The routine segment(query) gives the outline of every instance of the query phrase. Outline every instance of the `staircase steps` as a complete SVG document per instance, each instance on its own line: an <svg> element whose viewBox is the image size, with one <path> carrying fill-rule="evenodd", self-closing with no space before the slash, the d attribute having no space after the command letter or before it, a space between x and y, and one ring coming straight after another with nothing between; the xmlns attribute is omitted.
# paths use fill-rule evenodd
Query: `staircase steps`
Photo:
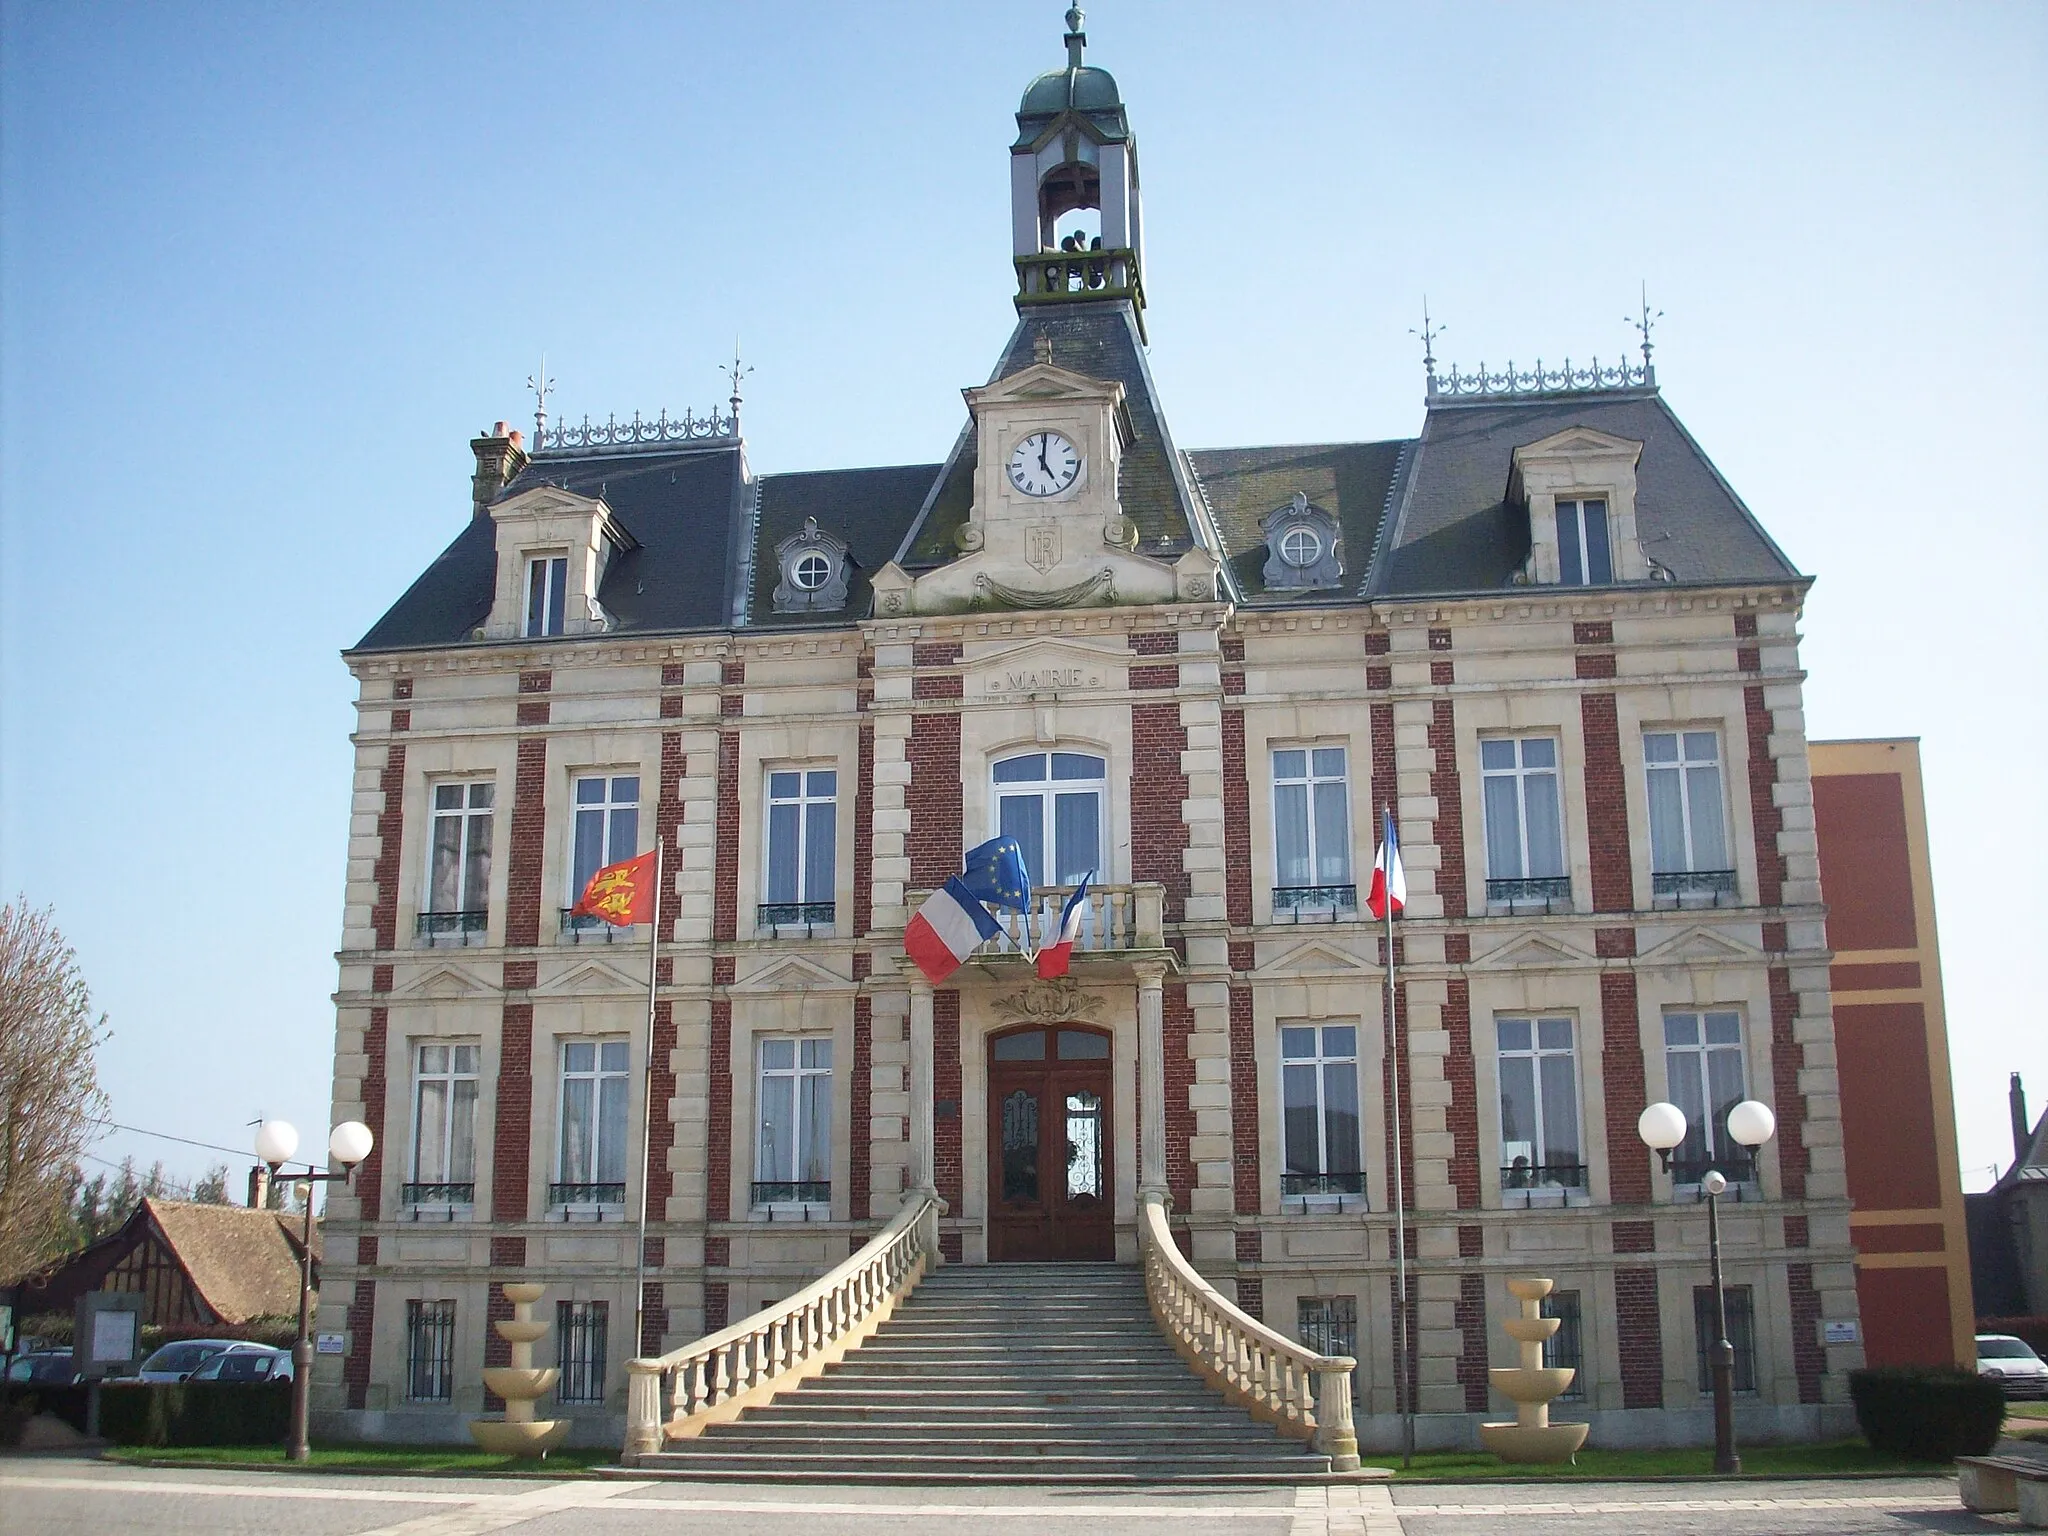
<svg viewBox="0 0 2048 1536"><path fill-rule="evenodd" d="M1329 1461L1225 1403L1196 1376L1156 1329L1138 1270L1110 1265L1009 1265L945 1268L927 1279L871 1338L826 1371L737 1418L641 1460L635 1474L715 1481L842 1484L1290 1484L1329 1476Z"/></svg>

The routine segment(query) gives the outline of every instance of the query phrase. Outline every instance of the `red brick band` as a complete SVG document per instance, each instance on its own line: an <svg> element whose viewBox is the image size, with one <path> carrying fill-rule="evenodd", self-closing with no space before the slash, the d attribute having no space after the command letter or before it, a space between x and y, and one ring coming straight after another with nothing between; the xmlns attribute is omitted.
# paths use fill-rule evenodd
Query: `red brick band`
<svg viewBox="0 0 2048 1536"><path fill-rule="evenodd" d="M1601 912L1627 912L1633 909L1633 884L1624 774L1620 750L1616 697L1612 693L1582 695L1581 704L1585 757L1585 788L1594 910Z"/></svg>
<svg viewBox="0 0 2048 1536"><path fill-rule="evenodd" d="M1640 1027L1637 979L1633 972L1609 971L1600 976L1602 1040L1602 1063L1611 1201L1618 1205L1647 1205L1651 1198L1649 1163L1637 1134L1637 1122L1648 1101Z"/></svg>
<svg viewBox="0 0 2048 1536"><path fill-rule="evenodd" d="M364 1122L373 1134L372 1150L357 1171L353 1183L357 1193L361 1220L374 1223L380 1219L386 1100L389 1009L375 1006L370 1011L364 1042L366 1064L363 1084Z"/></svg>
<svg viewBox="0 0 2048 1536"><path fill-rule="evenodd" d="M1483 1274L1468 1272L1460 1275L1460 1294L1454 1308L1454 1325L1461 1331L1462 1343L1456 1366L1456 1376L1464 1391L1464 1406L1467 1413L1484 1412L1488 1406L1490 1382L1484 1279Z"/></svg>
<svg viewBox="0 0 2048 1536"><path fill-rule="evenodd" d="M1801 1262L1788 1265L1788 1283L1792 1331L1794 1366L1800 1403L1817 1404L1822 1401L1822 1381L1826 1367L1825 1350L1820 1338L1821 1300L1814 1282L1812 1263Z"/></svg>
<svg viewBox="0 0 2048 1536"><path fill-rule="evenodd" d="M1258 1216L1261 1208L1258 1093L1253 996L1250 987L1234 986L1229 989L1229 1028L1233 1169L1233 1209L1237 1215ZM1256 1250L1258 1233L1239 1232L1239 1239L1250 1237Z"/></svg>
<svg viewBox="0 0 2048 1536"><path fill-rule="evenodd" d="M723 732L719 738L715 792L716 845L714 851L712 941L726 944L735 940L737 927L738 861L741 838L739 778L740 768L740 738L737 732Z"/></svg>
<svg viewBox="0 0 2048 1536"><path fill-rule="evenodd" d="M1185 984L1170 983L1164 986L1162 1003L1165 1101L1165 1145L1168 1186L1176 1212L1187 1212L1191 1209L1194 1180L1191 1146L1195 1115L1189 1103L1189 1092L1195 1080L1194 1064L1189 1049L1194 1022Z"/></svg>
<svg viewBox="0 0 2048 1536"><path fill-rule="evenodd" d="M1247 927L1253 922L1251 874L1250 796L1244 711L1237 709L1227 709L1221 712L1222 794L1224 818L1226 917L1232 926Z"/></svg>
<svg viewBox="0 0 2048 1536"><path fill-rule="evenodd" d="M1447 981L1447 999L1441 1014L1449 1039L1445 1070L1452 1095L1445 1111L1447 1128L1453 1139L1451 1175L1459 1209L1477 1209L1481 1203L1479 1167L1480 1151L1475 1050L1470 1002L1470 983L1461 976Z"/></svg>
<svg viewBox="0 0 2048 1536"><path fill-rule="evenodd" d="M1182 922L1191 883L1182 858L1191 836L1182 811L1189 792L1189 781L1182 769L1182 757L1188 745L1178 703L1132 705L1131 710L1132 773L1130 787L1132 872L1134 881L1157 881L1165 885L1164 918L1169 924Z"/></svg>
<svg viewBox="0 0 2048 1536"><path fill-rule="evenodd" d="M860 995L853 1002L853 1051L849 1137L849 1217L856 1222L868 1220L872 1214L871 1167L873 1025L871 997Z"/></svg>
<svg viewBox="0 0 2048 1536"><path fill-rule="evenodd" d="M1446 918L1466 917L1468 899L1462 809L1461 777L1458 769L1455 706L1450 699L1433 700L1433 716L1427 737L1437 760L1431 776L1431 792L1437 802L1437 817L1431 834L1440 860L1437 888Z"/></svg>
<svg viewBox="0 0 2048 1536"><path fill-rule="evenodd" d="M710 1002L709 1055L707 1078L707 1162L706 1213L708 1222L723 1222L729 1219L734 1127L732 1123L732 1004L728 997L716 997Z"/></svg>
<svg viewBox="0 0 2048 1536"><path fill-rule="evenodd" d="M911 734L905 746L911 777L906 798L910 829L906 836L913 886L935 889L960 870L964 847L960 716L952 714L913 716Z"/></svg>
<svg viewBox="0 0 2048 1536"><path fill-rule="evenodd" d="M512 947L535 947L539 941L542 875L545 846L545 802L548 745L546 738L525 738L518 741L507 882L506 944Z"/></svg>
<svg viewBox="0 0 2048 1536"><path fill-rule="evenodd" d="M958 990L940 990L933 994L933 1089L935 1104L927 1111L933 1114L935 1187L956 1214L963 1210L963 1142L961 1034L961 1000ZM940 1115L939 1108L950 1103L951 1114Z"/></svg>
<svg viewBox="0 0 2048 1536"><path fill-rule="evenodd" d="M528 1219L531 1125L533 1022L533 1004L526 1002L507 1002L502 1006L499 1067L493 1139L491 1215L494 1222L515 1223Z"/></svg>
<svg viewBox="0 0 2048 1536"><path fill-rule="evenodd" d="M396 912L402 865L403 795L407 747L399 742L386 748L386 761L378 780L384 803L378 819L379 852L371 874L377 888L371 913L375 947L382 952L396 948Z"/></svg>
<svg viewBox="0 0 2048 1536"><path fill-rule="evenodd" d="M344 1378L347 1407L358 1411L366 1407L371 1374L376 1284L372 1279L357 1279L348 1309L346 1325L349 1331L349 1353L344 1364Z"/></svg>
<svg viewBox="0 0 2048 1536"><path fill-rule="evenodd" d="M1624 1409L1663 1407L1663 1362L1657 1272L1652 1268L1624 1268L1615 1270L1616 1320Z"/></svg>

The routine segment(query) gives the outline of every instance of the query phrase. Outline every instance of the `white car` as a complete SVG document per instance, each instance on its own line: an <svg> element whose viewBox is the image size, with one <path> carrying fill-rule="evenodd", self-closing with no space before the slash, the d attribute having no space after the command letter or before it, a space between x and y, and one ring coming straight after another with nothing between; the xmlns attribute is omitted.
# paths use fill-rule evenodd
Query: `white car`
<svg viewBox="0 0 2048 1536"><path fill-rule="evenodd" d="M1980 1377L1998 1380L2008 1399L2027 1398L2048 1398L2048 1364L2023 1340L2010 1335L1982 1334L1976 1336L1977 1370Z"/></svg>
<svg viewBox="0 0 2048 1536"><path fill-rule="evenodd" d="M175 1341L164 1345L144 1360L132 1380L137 1379L150 1382L176 1382L185 1380L206 1361L234 1347L239 1341L227 1339L196 1339Z"/></svg>

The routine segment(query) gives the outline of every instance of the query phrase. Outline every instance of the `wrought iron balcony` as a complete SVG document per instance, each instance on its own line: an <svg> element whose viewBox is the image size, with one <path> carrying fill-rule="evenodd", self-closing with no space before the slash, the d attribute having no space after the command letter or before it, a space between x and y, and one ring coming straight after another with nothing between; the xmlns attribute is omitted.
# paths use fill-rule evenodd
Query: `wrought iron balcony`
<svg viewBox="0 0 2048 1536"><path fill-rule="evenodd" d="M1673 871L1652 872L1653 906L1660 908L1681 908L1731 906L1738 903L1737 871L1728 870Z"/></svg>
<svg viewBox="0 0 2048 1536"><path fill-rule="evenodd" d="M465 945L483 942L488 926L488 910L479 909L441 912L420 912L416 919L416 935L431 945Z"/></svg>
<svg viewBox="0 0 2048 1536"><path fill-rule="evenodd" d="M1740 1187L1756 1182L1756 1162L1753 1154L1743 1153L1705 1158L1674 1158L1671 1167L1672 1180L1675 1186L1697 1185L1708 1172L1718 1170L1729 1182L1732 1192L1740 1199Z"/></svg>
<svg viewBox="0 0 2048 1536"><path fill-rule="evenodd" d="M1358 911L1356 884L1305 886L1275 886L1272 892L1273 918L1274 922L1338 921Z"/></svg>
<svg viewBox="0 0 2048 1536"><path fill-rule="evenodd" d="M1586 1164L1549 1162L1541 1164L1531 1164L1521 1160L1500 1169L1502 1190L1519 1190L1549 1188L1583 1190L1587 1188L1588 1171Z"/></svg>
<svg viewBox="0 0 2048 1536"><path fill-rule="evenodd" d="M475 1186L473 1182L416 1182L403 1185L401 1199L403 1204L415 1206L422 1205L468 1205L474 1203Z"/></svg>
<svg viewBox="0 0 2048 1536"><path fill-rule="evenodd" d="M633 930L614 925L593 914L577 914L570 908L561 908L559 932L567 943L612 943L624 941Z"/></svg>
<svg viewBox="0 0 2048 1536"><path fill-rule="evenodd" d="M1364 1172L1360 1171L1334 1173L1309 1173L1287 1172L1282 1175L1282 1196L1329 1195L1344 1195L1355 1196L1364 1194Z"/></svg>
<svg viewBox="0 0 2048 1536"><path fill-rule="evenodd" d="M1486 884L1486 899L1489 907L1515 913L1544 912L1569 912L1572 908L1572 890L1569 876L1487 879Z"/></svg>
<svg viewBox="0 0 2048 1536"><path fill-rule="evenodd" d="M757 1181L752 1184L752 1204L757 1207L788 1204L829 1204L831 1196L831 1184L829 1180L816 1181Z"/></svg>
<svg viewBox="0 0 2048 1536"><path fill-rule="evenodd" d="M624 1205L626 1186L624 1182L584 1182L580 1183L551 1183L549 1187L549 1201L551 1206Z"/></svg>
<svg viewBox="0 0 2048 1536"><path fill-rule="evenodd" d="M1074 948L1077 954L1164 949L1164 885L1150 882L1128 885L1090 884L1084 902ZM1051 942L1073 887L1055 886L1033 889L1029 913L995 912L1001 931L977 950L979 956L1021 954ZM907 909L914 913L931 892L913 889L906 894Z"/></svg>
<svg viewBox="0 0 2048 1536"><path fill-rule="evenodd" d="M1017 304L1030 305L1110 298L1132 298L1142 307L1142 290L1135 251L1125 247L1082 252L1046 251L1014 258L1018 277Z"/></svg>
<svg viewBox="0 0 2048 1536"><path fill-rule="evenodd" d="M773 933L801 928L807 937L823 932L830 936L835 926L835 903L831 901L789 903L761 903L757 910L757 925L761 931Z"/></svg>

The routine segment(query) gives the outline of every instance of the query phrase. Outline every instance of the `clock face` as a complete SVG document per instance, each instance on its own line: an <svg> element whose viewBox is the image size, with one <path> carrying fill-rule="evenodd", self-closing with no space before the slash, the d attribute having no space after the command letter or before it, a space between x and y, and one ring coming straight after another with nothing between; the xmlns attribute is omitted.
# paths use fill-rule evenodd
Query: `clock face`
<svg viewBox="0 0 2048 1536"><path fill-rule="evenodd" d="M1043 497L1054 495L1073 485L1080 471L1081 459L1078 450L1067 438L1057 432L1041 431L1026 435L1014 448L1007 462L1007 475L1012 485L1026 496Z"/></svg>

